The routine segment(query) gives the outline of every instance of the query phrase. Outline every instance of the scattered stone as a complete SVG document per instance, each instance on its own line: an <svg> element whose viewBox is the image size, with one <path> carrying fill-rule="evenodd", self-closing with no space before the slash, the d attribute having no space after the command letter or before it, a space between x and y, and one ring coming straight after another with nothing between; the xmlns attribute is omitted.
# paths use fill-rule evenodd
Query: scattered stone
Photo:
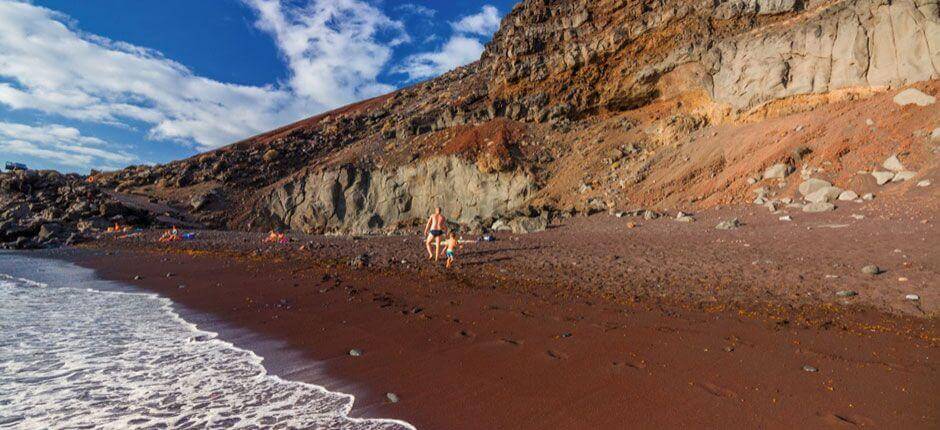
<svg viewBox="0 0 940 430"><path fill-rule="evenodd" d="M694 218L690 215L682 212L678 212L676 217L676 221L681 222L689 223L694 222Z"/></svg>
<svg viewBox="0 0 940 430"><path fill-rule="evenodd" d="M865 265L861 270L862 273L872 275L876 275L882 273L882 270L876 265Z"/></svg>
<svg viewBox="0 0 940 430"><path fill-rule="evenodd" d="M788 215L787 215L779 217L780 222L781 221L788 221L786 222L792 221L792 217Z"/></svg>
<svg viewBox="0 0 940 430"><path fill-rule="evenodd" d="M186 287L186 285L181 285L183 284L179 285L178 284L178 289L185 289Z"/></svg>
<svg viewBox="0 0 940 430"><path fill-rule="evenodd" d="M386 396L390 403L395 403L399 402L399 398L395 393L389 392L390 393L386 393Z"/></svg>
<svg viewBox="0 0 940 430"><path fill-rule="evenodd" d="M741 224L738 218L733 218L729 220L723 221L716 225L715 229L726 230L730 230L740 228Z"/></svg>
<svg viewBox="0 0 940 430"><path fill-rule="evenodd" d="M753 185L757 183L757 179L750 177L749 179L748 177L746 181L748 185Z"/></svg>
<svg viewBox="0 0 940 430"><path fill-rule="evenodd" d="M884 171L874 171L870 174L876 179L876 183L879 185L883 185L887 183L893 179L896 173Z"/></svg>
<svg viewBox="0 0 940 430"><path fill-rule="evenodd" d="M544 212L538 216L528 217L518 217L511 220L508 224L512 231L517 234L524 234L537 232L545 230L549 223L548 214Z"/></svg>
<svg viewBox="0 0 940 430"><path fill-rule="evenodd" d="M817 213L831 211L835 209L835 207L832 203L824 202L819 202L815 203L810 203L802 207L802 211L809 213Z"/></svg>
<svg viewBox="0 0 940 430"><path fill-rule="evenodd" d="M357 269L361 269L369 266L371 261L369 254L360 254L349 261L349 266Z"/></svg>
<svg viewBox="0 0 940 430"><path fill-rule="evenodd" d="M651 220L659 218L661 215L658 213L654 211L650 210L646 210L643 214L643 218L646 220Z"/></svg>
<svg viewBox="0 0 940 430"><path fill-rule="evenodd" d="M348 355L356 357L362 356L363 355L363 351L359 349L351 349L348 351Z"/></svg>
<svg viewBox="0 0 940 430"><path fill-rule="evenodd" d="M788 197L780 199L781 203L785 204L789 204L792 203L792 199Z"/></svg>
<svg viewBox="0 0 940 430"><path fill-rule="evenodd" d="M860 214L852 214L851 217L857 220L861 220L865 218L865 216Z"/></svg>
<svg viewBox="0 0 940 430"><path fill-rule="evenodd" d="M132 278L135 280L139 280L143 278L139 275L136 275Z"/></svg>
<svg viewBox="0 0 940 430"><path fill-rule="evenodd" d="M882 167L890 171L899 172L905 170L903 165L898 158L897 155L892 155L883 162Z"/></svg>
<svg viewBox="0 0 940 430"><path fill-rule="evenodd" d="M915 88L909 88L900 92L894 96L893 101L900 106L905 106L910 104L914 104L921 107L931 105L936 102L936 98L925 93Z"/></svg>
<svg viewBox="0 0 940 430"><path fill-rule="evenodd" d="M908 171L902 171L897 173L896 173L892 179L892 182L897 182L909 180L916 176L916 172Z"/></svg>
<svg viewBox="0 0 940 430"><path fill-rule="evenodd" d="M812 366L808 365L804 365L802 369L807 372L818 372L818 369Z"/></svg>
<svg viewBox="0 0 940 430"><path fill-rule="evenodd" d="M848 290L844 290L836 292L836 295L840 297L852 297L857 295L858 294L856 291Z"/></svg>
<svg viewBox="0 0 940 430"><path fill-rule="evenodd" d="M798 189L801 195L805 196L814 192L820 189L833 186L832 184L826 181L814 178L812 178L805 181L799 185Z"/></svg>
<svg viewBox="0 0 940 430"><path fill-rule="evenodd" d="M871 193L867 193L862 196L862 198L863 200L868 201L874 200L875 196L875 194Z"/></svg>
<svg viewBox="0 0 940 430"><path fill-rule="evenodd" d="M763 197L758 196L753 202L754 204L758 205L762 205L766 203L768 201Z"/></svg>
<svg viewBox="0 0 940 430"><path fill-rule="evenodd" d="M838 200L843 201L851 201L855 200L859 197L858 194L853 191L849 190L845 190L847 191L843 191L838 197Z"/></svg>
<svg viewBox="0 0 940 430"><path fill-rule="evenodd" d="M169 272L164 275L168 278L175 276L175 274L170 272Z"/></svg>
<svg viewBox="0 0 940 430"><path fill-rule="evenodd" d="M913 294L909 294L905 296L905 299L912 301L919 301L920 299L919 295Z"/></svg>
<svg viewBox="0 0 940 430"><path fill-rule="evenodd" d="M763 174L763 179L780 179L784 178L789 175L793 171L793 167L787 164L782 163L778 163L771 166L766 169Z"/></svg>
<svg viewBox="0 0 940 430"><path fill-rule="evenodd" d="M823 203L832 201L838 198L841 194L844 191L838 187L830 186L821 188L805 196L806 200L812 203Z"/></svg>
<svg viewBox="0 0 940 430"><path fill-rule="evenodd" d="M498 219L492 223L490 229L493 231L511 231L512 229L505 220L501 219Z"/></svg>
<svg viewBox="0 0 940 430"><path fill-rule="evenodd" d="M918 188L919 187L927 187L931 185L931 181L929 180L922 180L917 183Z"/></svg>
<svg viewBox="0 0 940 430"><path fill-rule="evenodd" d="M869 126L873 126L875 124L873 120L869 118L864 122Z"/></svg>
<svg viewBox="0 0 940 430"><path fill-rule="evenodd" d="M904 277L899 277L898 280L898 282L907 282L908 280L908 278Z"/></svg>

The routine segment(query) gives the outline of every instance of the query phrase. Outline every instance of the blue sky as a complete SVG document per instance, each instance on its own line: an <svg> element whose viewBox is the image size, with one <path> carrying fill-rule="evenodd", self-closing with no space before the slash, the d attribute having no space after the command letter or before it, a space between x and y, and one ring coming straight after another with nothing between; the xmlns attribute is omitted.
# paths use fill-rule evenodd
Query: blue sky
<svg viewBox="0 0 940 430"><path fill-rule="evenodd" d="M132 164L161 163L209 150L325 110L384 93L431 77L475 60L515 1L269 0L167 0L137 1L115 0L0 0L0 159L27 163L30 167L86 172L90 169L116 169Z"/></svg>

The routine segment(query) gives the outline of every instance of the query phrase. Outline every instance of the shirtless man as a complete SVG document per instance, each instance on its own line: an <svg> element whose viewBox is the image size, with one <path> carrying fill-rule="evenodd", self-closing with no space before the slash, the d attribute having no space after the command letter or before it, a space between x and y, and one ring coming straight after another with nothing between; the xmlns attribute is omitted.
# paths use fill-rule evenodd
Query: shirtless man
<svg viewBox="0 0 940 430"><path fill-rule="evenodd" d="M436 207L434 214L429 217L425 229L426 240L425 243L429 260L433 259L437 262L440 252L440 247L443 236L447 229L445 217L441 214L442 210L440 207ZM435 249L432 253L431 244L433 241L435 245Z"/></svg>

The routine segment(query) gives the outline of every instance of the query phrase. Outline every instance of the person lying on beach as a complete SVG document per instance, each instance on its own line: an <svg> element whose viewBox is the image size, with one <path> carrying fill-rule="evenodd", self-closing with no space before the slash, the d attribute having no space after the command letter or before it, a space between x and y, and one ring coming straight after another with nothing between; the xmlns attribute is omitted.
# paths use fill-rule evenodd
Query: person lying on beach
<svg viewBox="0 0 940 430"><path fill-rule="evenodd" d="M456 252L458 248L462 248L462 244L469 243L473 243L477 241L470 241L459 239L456 237L455 233L451 232L447 235L447 239L443 243L445 249L444 253L446 257L446 262L445 267L450 268L454 261L456 256Z"/></svg>
<svg viewBox="0 0 940 430"><path fill-rule="evenodd" d="M264 240L265 243L287 243L288 239L284 233L276 232L275 230L271 230L268 235Z"/></svg>
<svg viewBox="0 0 940 430"><path fill-rule="evenodd" d="M426 236L425 244L428 255L428 260L434 259L437 262L440 252L441 240L447 230L446 219L442 214L442 209L438 206L432 215L428 219L424 232ZM435 249L432 253L431 246L432 241L435 245Z"/></svg>
<svg viewBox="0 0 940 430"><path fill-rule="evenodd" d="M165 231L163 235L159 239L160 242L173 242L182 240L178 230L175 226L170 230Z"/></svg>

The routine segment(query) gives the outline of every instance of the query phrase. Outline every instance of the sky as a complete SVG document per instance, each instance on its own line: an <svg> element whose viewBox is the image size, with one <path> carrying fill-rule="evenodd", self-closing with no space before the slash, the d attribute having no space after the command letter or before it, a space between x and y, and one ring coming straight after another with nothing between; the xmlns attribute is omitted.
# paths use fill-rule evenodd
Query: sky
<svg viewBox="0 0 940 430"><path fill-rule="evenodd" d="M163 163L207 151L318 113L419 82L478 59L484 47L517 0L145 0L0 0L0 161L24 162L31 168L86 173L91 169L114 170L130 165Z"/></svg>

